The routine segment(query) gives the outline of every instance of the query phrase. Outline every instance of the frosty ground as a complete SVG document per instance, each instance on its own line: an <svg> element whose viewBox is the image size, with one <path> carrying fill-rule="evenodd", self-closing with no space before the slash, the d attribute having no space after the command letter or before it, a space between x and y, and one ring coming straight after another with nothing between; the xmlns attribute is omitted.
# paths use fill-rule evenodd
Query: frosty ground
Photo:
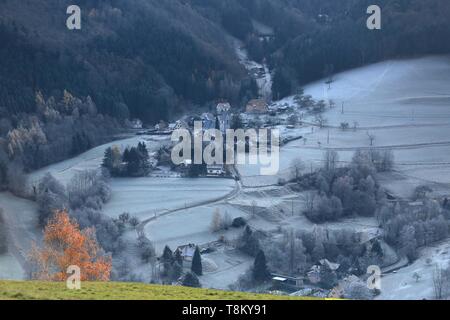
<svg viewBox="0 0 450 320"><path fill-rule="evenodd" d="M305 164L305 172L321 167L325 149L337 150L342 165L349 162L355 150L370 147L368 133L375 135L373 148L392 149L395 156L395 172L381 175L380 180L383 186L398 198L410 198L418 185L429 185L436 195L450 194L450 107L450 59L446 57L429 57L420 59L384 62L336 75L330 89L321 81L305 87L305 93L316 99L334 100L337 106L323 113L328 122L325 127L319 128L312 117L306 117L304 126L295 129L279 128L284 136L307 138L293 141L281 148L280 171L277 176L260 176L258 166L242 165L236 167L242 177L242 186L230 179L194 179L149 177L111 179L112 197L103 210L104 214L115 217L125 211L149 222L143 226L143 232L155 245L159 253L166 244L172 248L189 243L204 244L213 242L223 237L231 240L238 236L239 229L213 233L209 229L212 216L216 210L229 213L233 218L241 216L247 219L252 227L274 235L279 234L281 229L289 227L299 230L317 227L301 214L304 204L304 197L278 185L279 179L289 177L293 160L299 157ZM20 269L26 251L33 240L38 239L35 203L0 192L0 206L4 209L8 227L14 235L10 253L0 257L0 278L24 278L26 272ZM446 249L450 243L446 242L435 248L425 248L415 263L383 278L382 299L401 298L417 299L430 297L432 289L430 281L432 268L426 264L427 257L447 264L448 258ZM144 140L152 153L165 141L160 137L141 136L120 140L93 149L79 156L42 169L30 175L30 182L34 183L48 171L61 181L66 184L76 171L99 168L105 148L112 145L134 145ZM215 252L204 256L209 267L200 279L205 287L227 289L251 264L253 259L222 246ZM347 228L373 233L380 232L374 218L354 218L320 227ZM356 129L341 130L341 122L358 123ZM273 108L287 104L294 105L294 99L290 97L276 103ZM413 272L420 272L423 278L415 283L412 277ZM129 237L137 237L136 233L131 233Z"/></svg>

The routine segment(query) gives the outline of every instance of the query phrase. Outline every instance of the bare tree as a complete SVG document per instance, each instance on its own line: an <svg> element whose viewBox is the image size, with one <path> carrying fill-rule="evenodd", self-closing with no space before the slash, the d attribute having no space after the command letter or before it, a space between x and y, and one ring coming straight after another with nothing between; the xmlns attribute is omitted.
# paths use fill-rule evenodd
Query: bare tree
<svg viewBox="0 0 450 320"><path fill-rule="evenodd" d="M225 213L222 218L222 222L224 230L225 229L229 229L227 228L231 227L232 223L232 218L230 214L226 211L225 212Z"/></svg>
<svg viewBox="0 0 450 320"><path fill-rule="evenodd" d="M306 210L308 213L312 213L314 209L315 201L316 194L313 192L307 192L305 195L304 200L305 198L305 206Z"/></svg>
<svg viewBox="0 0 450 320"><path fill-rule="evenodd" d="M433 273L433 280L434 298L437 300L439 300L444 299L447 293L447 285L448 279L446 271L441 268L440 266L436 265L434 270Z"/></svg>
<svg viewBox="0 0 450 320"><path fill-rule="evenodd" d="M315 123L321 128L322 128L326 125L327 121L323 116L322 114L319 114L315 116Z"/></svg>
<svg viewBox="0 0 450 320"><path fill-rule="evenodd" d="M373 146L373 144L375 140L375 138L376 138L374 134L370 133L367 131L366 133L369 139L370 145L371 146Z"/></svg>
<svg viewBox="0 0 450 320"><path fill-rule="evenodd" d="M293 229L291 229L285 234L287 260L288 264L288 270L290 275L294 275L299 270L295 270L302 267L306 260L306 256L304 254L305 249L304 249L303 245L300 240L296 238L295 234Z"/></svg>
<svg viewBox="0 0 450 320"><path fill-rule="evenodd" d="M330 171L332 171L336 169L338 161L339 161L339 156L337 152L333 150L328 150L325 152L324 161L324 166L325 170Z"/></svg>
<svg viewBox="0 0 450 320"><path fill-rule="evenodd" d="M210 231L213 232L217 232L221 230L223 226L222 218L220 213L219 209L216 209L213 215L210 227Z"/></svg>
<svg viewBox="0 0 450 320"><path fill-rule="evenodd" d="M292 169L292 176L295 181L298 181L300 178L302 174L302 172L305 168L304 162L299 158L297 158L292 161L291 171Z"/></svg>
<svg viewBox="0 0 450 320"><path fill-rule="evenodd" d="M349 129L350 126L348 122L341 122L340 125L340 127L342 131L347 131L345 130Z"/></svg>

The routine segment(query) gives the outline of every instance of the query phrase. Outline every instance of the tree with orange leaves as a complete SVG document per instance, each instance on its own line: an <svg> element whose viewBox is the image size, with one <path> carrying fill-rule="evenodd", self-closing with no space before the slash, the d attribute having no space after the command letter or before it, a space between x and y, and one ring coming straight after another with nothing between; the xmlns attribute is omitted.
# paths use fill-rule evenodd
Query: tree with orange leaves
<svg viewBox="0 0 450 320"><path fill-rule="evenodd" d="M81 273L81 281L109 281L112 265L111 258L102 254L102 251L95 238L95 230L91 228L80 230L79 225L74 221L72 221L66 211L60 211L55 213L54 217L49 221L44 231L43 248L40 248L34 243L29 257L33 267L32 278L40 280L57 281L65 281L71 275L67 273L67 268L72 265L80 267Z"/></svg>

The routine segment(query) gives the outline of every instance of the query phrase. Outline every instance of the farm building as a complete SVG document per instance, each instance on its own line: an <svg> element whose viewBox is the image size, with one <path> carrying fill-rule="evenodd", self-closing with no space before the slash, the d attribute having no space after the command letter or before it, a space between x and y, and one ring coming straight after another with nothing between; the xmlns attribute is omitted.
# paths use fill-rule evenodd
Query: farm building
<svg viewBox="0 0 450 320"><path fill-rule="evenodd" d="M193 258L196 247L196 245L194 244L186 244L188 245L183 245L178 247L175 252L179 251L183 259L189 261Z"/></svg>

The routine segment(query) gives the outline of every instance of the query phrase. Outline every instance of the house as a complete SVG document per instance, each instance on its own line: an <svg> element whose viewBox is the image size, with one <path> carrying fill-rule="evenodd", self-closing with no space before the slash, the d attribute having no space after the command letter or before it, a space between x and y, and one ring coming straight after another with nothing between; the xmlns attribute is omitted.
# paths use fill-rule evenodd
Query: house
<svg viewBox="0 0 450 320"><path fill-rule="evenodd" d="M302 277L297 277L282 275L281 275L273 273L271 275L273 284L276 288L283 289L290 289L290 290L294 289L294 290L298 289L302 287L304 283L304 278Z"/></svg>
<svg viewBox="0 0 450 320"><path fill-rule="evenodd" d="M323 259L319 261L319 263L311 267L310 271L307 273L307 277L310 283L315 284L319 283L321 280L321 274L322 270L329 270L333 272L335 272L339 269L340 265L341 264L335 263L333 263L326 259Z"/></svg>
<svg viewBox="0 0 450 320"><path fill-rule="evenodd" d="M337 271L339 269L340 265L340 264L331 262L327 259L323 259L318 262L320 263L322 267L325 267L332 271Z"/></svg>
<svg viewBox="0 0 450 320"><path fill-rule="evenodd" d="M219 103L217 106L217 119L219 123L220 130L222 134L226 134L226 130L230 129L231 125L231 115L230 111L232 106L228 103Z"/></svg>
<svg viewBox="0 0 450 320"><path fill-rule="evenodd" d="M264 99L254 99L249 101L246 107L246 113L253 114L260 114L267 113L269 112L268 105Z"/></svg>
<svg viewBox="0 0 450 320"><path fill-rule="evenodd" d="M143 127L143 122L139 119L133 119L132 121L131 119L131 124L130 124L132 129L142 129Z"/></svg>
<svg viewBox="0 0 450 320"><path fill-rule="evenodd" d="M210 176L221 176L225 175L226 171L225 173L224 167L223 165L219 165L215 164L216 165L207 165L207 175Z"/></svg>
<svg viewBox="0 0 450 320"><path fill-rule="evenodd" d="M316 265L314 265L314 267L313 265L308 273L307 272L307 277L310 283L315 284L319 283L321 280L320 272L321 270L320 266Z"/></svg>
<svg viewBox="0 0 450 320"><path fill-rule="evenodd" d="M196 249L196 245L194 244L186 244L188 245L183 245L178 247L175 251L175 252L179 251L183 260L191 261L193 257Z"/></svg>

